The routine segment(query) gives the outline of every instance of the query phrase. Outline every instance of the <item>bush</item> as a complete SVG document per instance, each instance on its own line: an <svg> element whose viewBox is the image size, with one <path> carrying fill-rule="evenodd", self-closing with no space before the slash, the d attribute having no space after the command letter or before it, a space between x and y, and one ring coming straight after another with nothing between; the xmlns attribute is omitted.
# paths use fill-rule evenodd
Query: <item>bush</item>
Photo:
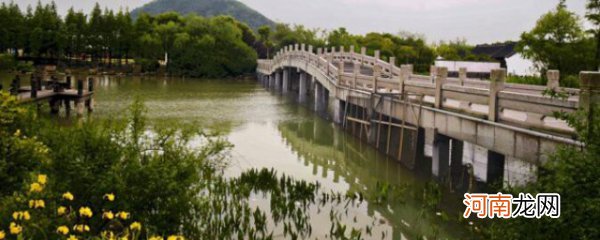
<svg viewBox="0 0 600 240"><path fill-rule="evenodd" d="M141 66L141 71L145 73L149 73L156 72L160 67L158 60L149 59L141 58L137 58L139 59L135 59L135 63L140 66Z"/></svg>
<svg viewBox="0 0 600 240"><path fill-rule="evenodd" d="M0 54L0 70L14 70L17 65L17 63L13 56L8 54Z"/></svg>
<svg viewBox="0 0 600 240"><path fill-rule="evenodd" d="M600 230L598 226L600 218L600 168L594 167L600 163L600 129L600 123L597 119L590 122L586 112L581 111L572 115L561 115L568 121L570 125L576 128L585 147L581 148L571 146L560 148L540 170L539 178L536 182L524 187L510 188L503 191L518 195L519 192L535 194L540 193L559 193L561 197L561 216L557 219L548 218L534 219L523 218L494 220L486 232L487 238L496 239L548 239L548 235L555 239L600 239ZM595 117L600 116L600 110L596 109L593 113Z"/></svg>

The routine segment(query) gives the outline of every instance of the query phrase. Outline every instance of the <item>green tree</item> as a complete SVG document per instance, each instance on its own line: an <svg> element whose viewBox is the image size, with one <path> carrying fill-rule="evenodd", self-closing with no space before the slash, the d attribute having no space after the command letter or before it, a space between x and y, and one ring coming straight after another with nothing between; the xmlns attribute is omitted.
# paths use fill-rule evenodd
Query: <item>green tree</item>
<svg viewBox="0 0 600 240"><path fill-rule="evenodd" d="M600 0L588 0L588 2L586 6L587 10L586 17L594 26L594 28L590 31L594 34L595 38L595 45L596 49L595 54L596 66L600 65ZM597 68L600 70L600 67Z"/></svg>
<svg viewBox="0 0 600 240"><path fill-rule="evenodd" d="M271 27L266 25L258 28L259 38L260 40L264 45L266 49L266 55L267 59L270 59L270 51L273 46L273 44L270 38L271 38Z"/></svg>
<svg viewBox="0 0 600 240"><path fill-rule="evenodd" d="M585 33L582 29L579 17L574 13L567 10L562 0L555 10L545 14L538 20L536 25L532 30L521 35L521 40L516 49L527 57L537 62L542 63L541 70L550 69L557 69L566 74L576 74L581 70L594 68L594 60L593 41L586 37Z"/></svg>

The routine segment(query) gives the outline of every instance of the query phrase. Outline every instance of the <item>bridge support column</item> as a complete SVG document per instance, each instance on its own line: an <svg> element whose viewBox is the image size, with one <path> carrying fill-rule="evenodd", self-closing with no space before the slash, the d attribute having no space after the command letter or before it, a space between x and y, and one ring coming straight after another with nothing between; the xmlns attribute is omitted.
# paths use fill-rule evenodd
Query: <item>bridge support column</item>
<svg viewBox="0 0 600 240"><path fill-rule="evenodd" d="M434 136L432 150L432 174L440 179L444 179L448 176L450 153L450 138L444 135L434 132Z"/></svg>
<svg viewBox="0 0 600 240"><path fill-rule="evenodd" d="M516 186L522 186L528 183L536 181L537 169L536 165L526 161L512 157L506 157L505 161L504 170L504 181L505 185Z"/></svg>
<svg viewBox="0 0 600 240"><path fill-rule="evenodd" d="M492 151L488 151L487 174L487 183L498 183L503 184L504 169L505 161L505 156L499 153Z"/></svg>
<svg viewBox="0 0 600 240"><path fill-rule="evenodd" d="M307 91L307 78L306 73L302 72L299 77L299 84L298 101L300 102L304 102L306 101Z"/></svg>
<svg viewBox="0 0 600 240"><path fill-rule="evenodd" d="M327 110L328 106L328 95L327 91L320 83L316 82L315 85L315 111L321 113L325 112Z"/></svg>
<svg viewBox="0 0 600 240"><path fill-rule="evenodd" d="M276 74L276 78L274 84L274 89L277 91L279 91L281 87L281 83L282 79L281 79L283 74L282 71L280 71Z"/></svg>
<svg viewBox="0 0 600 240"><path fill-rule="evenodd" d="M463 165L463 158L464 142L456 139L451 139L450 162L450 172L451 184L453 188L461 184L463 179L463 173L462 175Z"/></svg>
<svg viewBox="0 0 600 240"><path fill-rule="evenodd" d="M342 124L342 122L344 114L343 112L344 110L343 102L334 97L334 98L331 102L331 107L333 114L333 120L335 124Z"/></svg>
<svg viewBox="0 0 600 240"><path fill-rule="evenodd" d="M286 69L283 70L283 77L282 86L281 84L282 90L281 88L282 93L287 93L289 91L290 83L290 70L286 68Z"/></svg>

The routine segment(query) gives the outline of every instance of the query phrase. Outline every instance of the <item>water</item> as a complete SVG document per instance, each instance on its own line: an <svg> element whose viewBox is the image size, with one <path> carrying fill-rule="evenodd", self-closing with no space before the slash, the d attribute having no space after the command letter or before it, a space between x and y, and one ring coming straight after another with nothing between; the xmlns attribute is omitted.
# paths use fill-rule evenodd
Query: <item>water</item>
<svg viewBox="0 0 600 240"><path fill-rule="evenodd" d="M215 80L144 78L132 77L120 78L104 77L96 85L96 110L91 117L106 118L121 115L135 95L141 97L148 108L148 116L154 123L167 123L171 121L193 122L223 132L234 146L230 163L224 173L228 176L235 176L245 170L253 168L271 168L297 179L319 182L325 190L361 192L372 195L379 191L378 184L396 186L395 197L380 204L371 201L349 209L349 217L344 220L351 226L360 227L372 222L376 222L373 236L368 238L381 239L383 233L386 239L415 239L425 235L429 239L462 239L471 237L463 223L457 223L457 214L462 213L462 200L459 195L443 189L439 210L424 210L423 194L430 181L428 176L410 171L395 161L387 158L365 143L346 133L331 122L315 115L306 105L297 104L292 98L267 91L253 80ZM313 238L323 239L329 232L329 215L312 209ZM268 202L259 197L253 200L255 206L268 207ZM2 77L4 86L8 86L8 78Z"/></svg>

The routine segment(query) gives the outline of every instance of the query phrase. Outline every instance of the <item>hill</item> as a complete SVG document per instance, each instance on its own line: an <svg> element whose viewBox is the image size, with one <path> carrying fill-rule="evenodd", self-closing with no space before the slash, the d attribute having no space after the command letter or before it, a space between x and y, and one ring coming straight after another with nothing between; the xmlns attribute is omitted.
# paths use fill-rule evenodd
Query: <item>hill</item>
<svg viewBox="0 0 600 240"><path fill-rule="evenodd" d="M210 17L220 15L229 15L247 24L252 28L255 29L263 25L267 25L274 26L274 22L255 10L236 0L155 0L141 7L134 9L131 13L133 17L137 17L140 13L145 12L151 14L157 14L170 11L174 11L183 15L191 13L195 13L201 16Z"/></svg>

